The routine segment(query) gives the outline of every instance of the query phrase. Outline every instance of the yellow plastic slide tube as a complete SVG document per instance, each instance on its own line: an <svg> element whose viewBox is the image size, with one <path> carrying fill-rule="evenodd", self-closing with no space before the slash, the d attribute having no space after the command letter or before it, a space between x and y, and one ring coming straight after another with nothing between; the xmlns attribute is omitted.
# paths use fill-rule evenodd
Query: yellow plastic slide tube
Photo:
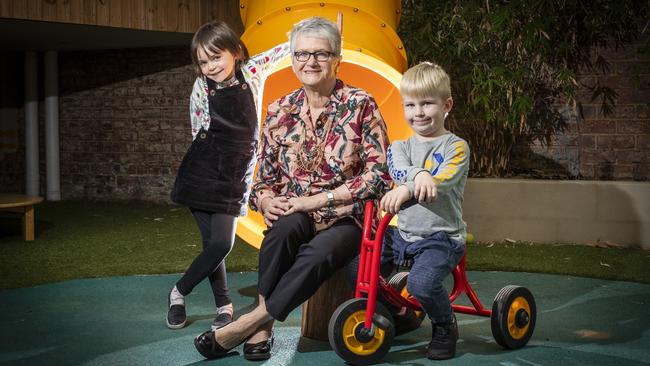
<svg viewBox="0 0 650 366"><path fill-rule="evenodd" d="M375 99L385 120L390 140L405 139L410 135L410 131L403 118L399 93L399 83L403 72L408 65L404 48L395 30L398 26L401 8L401 0L334 0L330 1L270 0L240 0L240 13L245 29L242 39L251 54L260 53L276 45L287 41L288 33L296 22L312 16L320 16L335 21L339 12L343 12L343 59L338 77L348 84L368 91ZM269 103L301 86L291 70L291 59L288 57L279 63L266 81L262 103L264 116ZM251 246L259 249L263 237L262 233L266 228L261 214L249 210L248 216L239 218L237 235Z"/></svg>

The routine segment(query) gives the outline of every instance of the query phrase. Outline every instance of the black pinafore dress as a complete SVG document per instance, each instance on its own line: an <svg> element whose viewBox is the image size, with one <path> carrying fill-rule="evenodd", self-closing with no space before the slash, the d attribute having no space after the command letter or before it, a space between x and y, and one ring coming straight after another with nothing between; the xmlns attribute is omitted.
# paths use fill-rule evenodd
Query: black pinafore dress
<svg viewBox="0 0 650 366"><path fill-rule="evenodd" d="M247 202L255 162L254 158L259 136L259 129L253 95L239 68L235 73L240 84L218 89L215 82L207 78L209 107L211 122L207 131L203 128L199 130L180 166L171 194L172 201L195 209L238 216L247 214Z"/></svg>

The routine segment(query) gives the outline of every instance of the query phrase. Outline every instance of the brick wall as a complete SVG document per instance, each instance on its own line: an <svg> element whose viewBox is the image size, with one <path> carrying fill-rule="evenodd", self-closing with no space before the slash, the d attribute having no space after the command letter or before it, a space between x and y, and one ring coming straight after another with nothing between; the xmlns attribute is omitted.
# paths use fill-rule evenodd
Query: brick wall
<svg viewBox="0 0 650 366"><path fill-rule="evenodd" d="M556 135L549 147L538 144L520 144L512 152L512 167L515 174L543 178L610 180L627 180L646 181L650 179L650 59L640 52L641 44L627 46L622 49L605 51L603 55L610 64L610 71L603 77L594 73L584 72L579 79L586 84L594 84L598 77L617 93L616 108L611 115L604 116L597 101L591 101L591 97L585 89L578 95L582 105L583 116L570 113L566 132Z"/></svg>
<svg viewBox="0 0 650 366"><path fill-rule="evenodd" d="M166 201L179 163L191 140L188 116L188 102L191 88L195 77L189 65L190 60L187 48L177 49L148 49L61 53L60 58L60 88L61 182L62 198L82 198L127 200Z"/></svg>
<svg viewBox="0 0 650 366"><path fill-rule="evenodd" d="M59 91L60 177L62 199L135 200L158 202L167 202L177 168L191 142L188 105L190 92L195 78L187 47L171 48L65 52L59 53ZM4 154L0 159L0 192L24 192L24 108L18 111L19 125L18 148L16 152ZM44 104L42 94L39 101L40 191L44 195L46 184L44 146Z"/></svg>
<svg viewBox="0 0 650 366"><path fill-rule="evenodd" d="M24 192L25 188L25 155L23 146L21 146L14 152L0 153L0 193L13 192ZM24 135L19 135L20 140L24 145Z"/></svg>
<svg viewBox="0 0 650 366"><path fill-rule="evenodd" d="M0 192L21 192L24 188L24 178L25 172L24 135L18 135L18 115L24 112L18 110L19 100L23 100L19 95L25 94L21 84L23 72L22 68L23 56L15 52L6 52L0 52Z"/></svg>
<svg viewBox="0 0 650 366"><path fill-rule="evenodd" d="M59 53L61 178L62 199L141 200L165 203L179 163L190 142L188 114L188 97L194 79L187 48L177 49L147 49L69 52ZM639 54L636 47L609 54L611 72L607 79L619 94L618 105L613 116L603 117L598 106L583 96L584 119L573 116L566 132L556 136L549 148L536 145L517 146L513 153L513 167L516 174L539 178L615 180L648 180L650 175L650 61ZM19 148L15 154L5 154L0 159L0 192L24 191L24 149L23 110L19 109ZM41 112L40 142L41 148L41 193L45 190L45 158L42 151L44 140ZM583 78L595 77L586 73Z"/></svg>

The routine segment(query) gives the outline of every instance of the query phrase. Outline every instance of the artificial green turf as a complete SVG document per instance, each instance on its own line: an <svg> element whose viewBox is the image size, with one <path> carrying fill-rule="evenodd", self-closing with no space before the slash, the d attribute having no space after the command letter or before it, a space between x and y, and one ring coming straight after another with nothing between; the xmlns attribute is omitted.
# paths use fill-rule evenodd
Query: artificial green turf
<svg viewBox="0 0 650 366"><path fill-rule="evenodd" d="M188 209L178 206L135 203L113 203L82 201L65 201L61 202L44 202L36 207L36 241L24 242L20 235L20 219L3 212L0 222L0 288L14 288L78 278L139 274L182 273L201 250L200 234ZM249 271L257 269L258 251L238 239L227 261L228 271Z"/></svg>
<svg viewBox="0 0 650 366"><path fill-rule="evenodd" d="M60 202L45 202L36 206L36 241L24 242L21 237L21 224L17 215L0 213L0 289L15 288L79 278L140 274L182 273L201 250L200 236L194 220L187 209L179 206L121 202L64 201ZM553 273L650 283L650 252L638 249L599 248L567 245L534 245L517 243L513 244L475 244L468 248L468 269ZM238 239L227 261L228 271L255 271L258 263L258 251Z"/></svg>
<svg viewBox="0 0 650 366"><path fill-rule="evenodd" d="M491 243L489 244L476 244L469 247L467 259L468 268L474 270L491 270L561 274L595 278L650 283L650 251L640 249L620 248L608 248L578 245L556 245L524 243Z"/></svg>

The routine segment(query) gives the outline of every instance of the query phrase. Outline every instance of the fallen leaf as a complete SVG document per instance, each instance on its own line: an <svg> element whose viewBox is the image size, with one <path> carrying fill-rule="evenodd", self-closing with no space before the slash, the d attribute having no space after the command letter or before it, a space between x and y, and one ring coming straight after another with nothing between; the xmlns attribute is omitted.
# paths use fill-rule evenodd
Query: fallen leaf
<svg viewBox="0 0 650 366"><path fill-rule="evenodd" d="M581 338L600 339L607 339L611 337L608 333L594 330L585 329L581 329L581 330L574 331L573 333L581 337Z"/></svg>
<svg viewBox="0 0 650 366"><path fill-rule="evenodd" d="M600 262L600 265L603 266L608 267L612 267L608 264L603 262Z"/></svg>
<svg viewBox="0 0 650 366"><path fill-rule="evenodd" d="M618 243L608 242L610 241L605 241L604 243L607 247L614 248L622 248L627 247L623 245Z"/></svg>

